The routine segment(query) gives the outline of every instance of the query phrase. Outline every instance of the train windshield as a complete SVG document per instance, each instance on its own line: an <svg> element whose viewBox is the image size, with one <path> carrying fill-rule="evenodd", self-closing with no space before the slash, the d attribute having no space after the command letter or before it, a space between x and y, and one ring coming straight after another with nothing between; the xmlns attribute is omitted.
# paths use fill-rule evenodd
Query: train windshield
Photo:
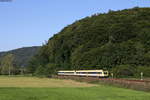
<svg viewBox="0 0 150 100"><path fill-rule="evenodd" d="M108 74L108 72L106 71L104 71L104 74Z"/></svg>

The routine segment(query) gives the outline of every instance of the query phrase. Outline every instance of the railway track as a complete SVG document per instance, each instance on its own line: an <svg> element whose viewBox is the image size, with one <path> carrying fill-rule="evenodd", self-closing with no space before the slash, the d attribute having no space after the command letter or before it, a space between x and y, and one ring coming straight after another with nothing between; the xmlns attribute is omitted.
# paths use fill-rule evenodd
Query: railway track
<svg viewBox="0 0 150 100"><path fill-rule="evenodd" d="M122 81L135 82L146 83L150 83L150 80L139 80L131 79L127 79L115 78L104 78L101 80L108 80L112 81L110 80L115 81Z"/></svg>
<svg viewBox="0 0 150 100"><path fill-rule="evenodd" d="M115 78L103 78L93 77L89 77L75 76L57 76L57 77L69 79L75 79L73 78L78 79L84 79L90 81L99 81L97 80L102 81L100 80L105 81L114 81L125 82L138 83L150 83L150 80L145 80L133 79L129 79Z"/></svg>

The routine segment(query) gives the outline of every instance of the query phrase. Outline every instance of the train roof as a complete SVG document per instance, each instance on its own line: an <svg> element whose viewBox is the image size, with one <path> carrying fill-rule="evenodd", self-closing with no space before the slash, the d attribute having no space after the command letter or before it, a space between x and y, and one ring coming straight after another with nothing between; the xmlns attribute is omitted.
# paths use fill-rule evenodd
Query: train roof
<svg viewBox="0 0 150 100"><path fill-rule="evenodd" d="M76 72L100 72L105 70L76 70ZM75 70L63 70L61 71L57 71L60 72L75 72Z"/></svg>

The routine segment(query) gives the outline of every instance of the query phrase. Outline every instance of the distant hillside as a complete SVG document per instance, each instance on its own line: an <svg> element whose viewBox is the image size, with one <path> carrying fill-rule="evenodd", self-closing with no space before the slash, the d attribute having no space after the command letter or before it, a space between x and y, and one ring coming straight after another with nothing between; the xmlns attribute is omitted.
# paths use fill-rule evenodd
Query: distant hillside
<svg viewBox="0 0 150 100"><path fill-rule="evenodd" d="M25 47L13 50L5 52L0 52L0 59L1 59L6 55L10 53L14 55L15 57L15 62L14 60L15 65L19 66L19 67L23 66L26 67L28 63L28 62L32 56L34 56L36 54L40 47L36 46L32 47Z"/></svg>
<svg viewBox="0 0 150 100"><path fill-rule="evenodd" d="M97 69L108 68L106 69L116 68L119 66L123 66L118 68L123 68L126 66L133 67L131 69L136 70L137 66L145 66L150 67L150 8L139 8L137 7L132 9L127 9L120 11L111 11L111 9L108 13L100 14L96 14L78 21L77 21L70 25L66 27L60 32L49 39L48 43L41 47L40 51L32 61L31 66L35 71L43 69L49 68L50 65L56 65L57 69L62 69L66 70L71 69ZM144 67L139 67L142 68ZM44 70L47 71L49 70Z"/></svg>

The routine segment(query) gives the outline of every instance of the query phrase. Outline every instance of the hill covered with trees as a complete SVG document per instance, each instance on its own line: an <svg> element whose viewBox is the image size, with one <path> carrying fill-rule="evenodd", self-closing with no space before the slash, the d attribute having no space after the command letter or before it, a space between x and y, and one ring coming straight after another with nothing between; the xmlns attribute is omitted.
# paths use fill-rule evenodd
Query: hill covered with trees
<svg viewBox="0 0 150 100"><path fill-rule="evenodd" d="M51 72L55 70L86 69L107 69L113 72L117 75L127 75L132 76L142 71L149 76L147 71L150 71L150 8L140 8L136 7L132 9L127 9L119 11L111 11L111 10L107 13L100 14L96 14L85 18L75 22L73 24L69 25L49 39L48 43L41 47L38 53L30 62L30 67L27 68L31 73L42 74L48 74L53 73Z"/></svg>
<svg viewBox="0 0 150 100"><path fill-rule="evenodd" d="M0 60L1 62L3 58L9 54L12 54L14 58L14 61L13 62L15 66L20 67L26 67L28 63L28 62L31 58L33 56L37 53L40 47L36 46L32 47L25 47L13 50L5 52L0 52Z"/></svg>

